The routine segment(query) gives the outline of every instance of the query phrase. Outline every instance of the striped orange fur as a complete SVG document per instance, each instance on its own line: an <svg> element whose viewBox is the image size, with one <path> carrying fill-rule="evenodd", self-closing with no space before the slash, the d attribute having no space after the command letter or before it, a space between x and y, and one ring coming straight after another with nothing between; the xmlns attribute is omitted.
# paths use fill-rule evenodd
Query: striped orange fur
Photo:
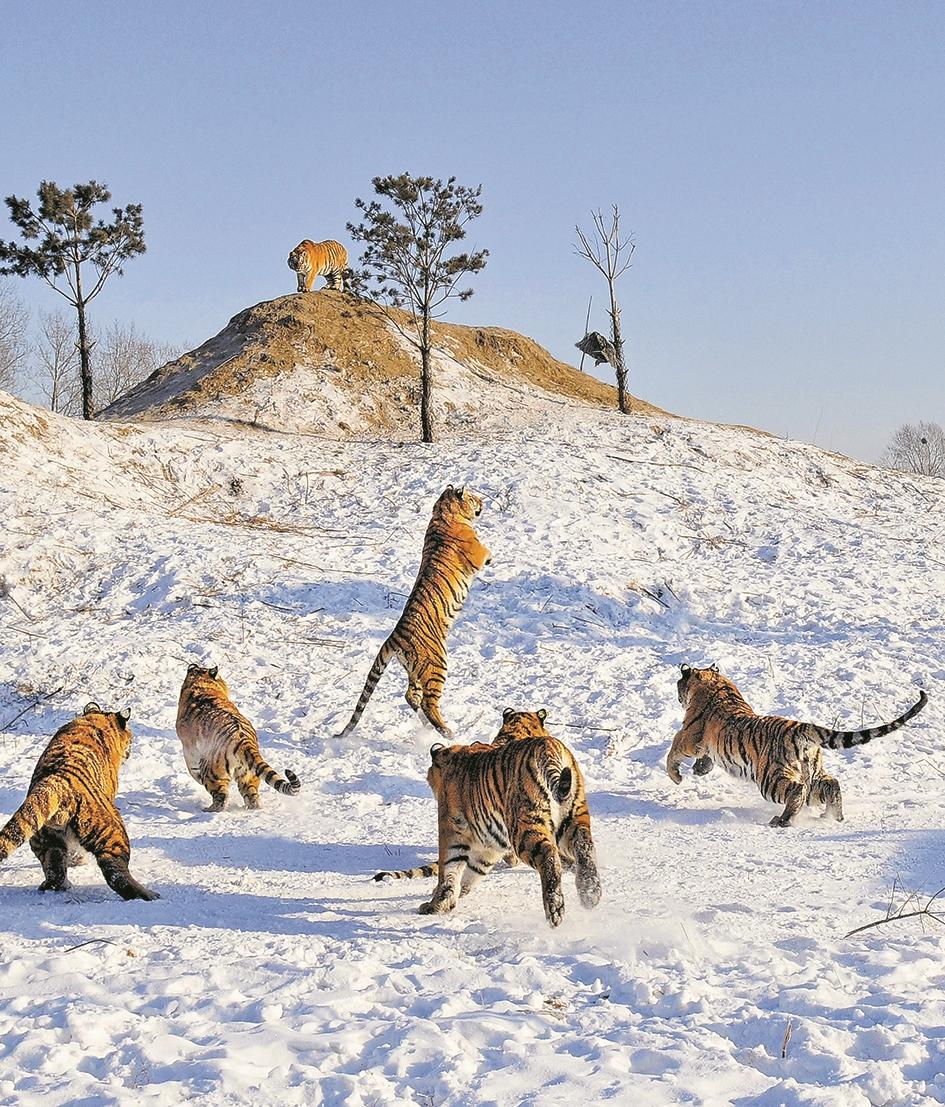
<svg viewBox="0 0 945 1107"><path fill-rule="evenodd" d="M680 766L687 758L696 758L693 769L698 776L710 772L716 760L729 774L754 781L765 798L784 806L784 811L770 820L771 827L790 827L805 804L824 803L826 812L839 821L844 820L840 785L823 767L822 748L849 748L897 730L924 708L928 698L923 690L916 704L892 722L856 731L838 731L781 717L756 715L731 680L720 674L715 667L699 669L683 664L677 686L678 697L685 710L684 724L674 737L666 762L667 773L675 783L681 782Z"/></svg>
<svg viewBox="0 0 945 1107"><path fill-rule="evenodd" d="M548 713L542 708L535 712L522 711L506 708L503 714L503 722L499 732L491 742L491 746L499 746L508 742L524 738L541 737L552 737L543 726ZM411 869L378 871L374 876L374 881L384 881L405 879L430 878L437 875L437 863L428 863ZM520 861L511 849L503 859L510 868L516 866Z"/></svg>
<svg viewBox="0 0 945 1107"><path fill-rule="evenodd" d="M450 628L466 599L474 576L491 560L490 551L478 540L472 522L482 511L482 499L464 488L456 489L450 484L437 500L425 536L418 575L399 620L377 654L351 718L338 737L345 737L354 729L390 660L396 656L408 674L407 702L414 711L421 712L442 735L451 738L451 732L441 715L439 706L447 671L446 639Z"/></svg>
<svg viewBox="0 0 945 1107"><path fill-rule="evenodd" d="M601 892L583 777L573 754L561 741L549 735L540 737L519 737L496 744L436 745L431 749L431 765L426 778L438 801L438 882L431 899L420 907L421 914L446 913L501 859L511 851L539 873L546 917L552 926L560 925L565 908L560 879L563 865L574 868L579 899L587 909L600 902Z"/></svg>
<svg viewBox="0 0 945 1107"><path fill-rule="evenodd" d="M326 287L344 291L344 273L348 266L348 254L344 246L334 240L328 240L316 243L310 240L303 240L289 255L287 261L288 267L297 272L297 292L310 291L317 276L326 277Z"/></svg>
<svg viewBox="0 0 945 1107"><path fill-rule="evenodd" d="M288 769L282 777L260 755L257 733L252 725L231 700L227 686L215 667L204 668L192 663L187 671L180 694L176 726L189 772L209 793L212 801L207 811L220 811L226 806L231 780L235 780L246 807L252 809L259 808L258 792L261 780L282 794L295 795L300 791L299 778Z"/></svg>
<svg viewBox="0 0 945 1107"><path fill-rule="evenodd" d="M37 762L25 801L0 832L0 862L27 840L42 866L45 878L39 890L64 891L71 887L67 877L67 867L85 862L85 850L94 856L108 885L124 899L155 900L159 895L143 886L129 873L130 845L125 825L115 805L120 764L129 756L133 735L127 724L130 712L104 712L96 703L89 703L83 714L57 731Z"/></svg>

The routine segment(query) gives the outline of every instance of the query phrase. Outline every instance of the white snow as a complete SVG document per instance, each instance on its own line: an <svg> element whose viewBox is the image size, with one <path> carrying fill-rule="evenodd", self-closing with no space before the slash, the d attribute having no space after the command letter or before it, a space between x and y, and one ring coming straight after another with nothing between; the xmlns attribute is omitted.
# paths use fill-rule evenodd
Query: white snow
<svg viewBox="0 0 945 1107"><path fill-rule="evenodd" d="M846 931L885 912L894 882L929 894L944 884L945 517L940 486L750 431L553 405L538 424L457 437L432 447L328 439L194 423L78 425L0 397L0 487L5 540L0 565L13 599L0 599L0 814L16 810L47 737L90 700L132 708L135 742L118 797L133 843L132 871L163 898L123 904L91 864L72 872L72 893L39 895L40 867L25 846L0 867L0 1104L64 1104L484 1105L666 1104L869 1105L945 1103L945 930L914 919L845 939ZM536 875L525 867L494 872L447 918L417 916L429 882L372 883L375 869L413 865L435 856L435 808L424 779L434 733L421 727L403 702L403 675L392 665L350 740L334 740L411 585L432 501L446 483L466 482L489 498L478 529L494 555L452 632L444 712L462 739L490 739L506 706L549 709L549 727L574 748L586 775L605 897L596 913L583 912L568 878L564 926L547 928ZM847 820L839 825L807 814L788 832L765 825L773 810L751 786L716 773L673 786L662 766L680 717L675 665L717 662L758 710L853 727L894 717L925 687L931 703L907 729L853 751L825 754L843 786ZM297 800L264 790L262 811L202 812L207 797L187 774L173 725L180 682L190 660L218 663L274 766L298 771L304 788Z"/></svg>

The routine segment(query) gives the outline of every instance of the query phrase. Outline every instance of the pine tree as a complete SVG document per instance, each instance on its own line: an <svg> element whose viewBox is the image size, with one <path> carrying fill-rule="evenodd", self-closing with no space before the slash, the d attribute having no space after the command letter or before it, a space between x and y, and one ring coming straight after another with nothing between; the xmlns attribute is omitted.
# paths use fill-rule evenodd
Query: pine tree
<svg viewBox="0 0 945 1107"><path fill-rule="evenodd" d="M480 272L486 265L488 250L448 254L449 249L465 237L467 224L482 213L481 186L472 188L458 184L453 176L446 181L403 173L397 176L375 177L372 182L377 199L367 202L357 198L356 207L364 214L361 224L347 224L353 239L365 244L361 259L364 286L375 295L379 304L407 310L410 319L390 313L387 318L419 352L421 364L420 412L422 441L433 442L431 350L432 346L431 322L445 314L444 304L453 296L464 302L474 294L471 288L459 289L459 283L466 275Z"/></svg>
<svg viewBox="0 0 945 1107"><path fill-rule="evenodd" d="M94 416L90 336L86 307L101 291L108 278L115 273L121 276L123 262L145 251L141 204L130 204L123 208L113 208L111 222L95 217L93 210L97 204L107 204L112 197L106 186L93 181L63 190L53 182L42 181L37 192L39 203L35 212L30 201L12 196L6 198L11 220L21 233L24 243L0 241L0 273L22 276L39 276L77 310L83 418L90 419ZM86 287L83 276L89 264L95 272Z"/></svg>

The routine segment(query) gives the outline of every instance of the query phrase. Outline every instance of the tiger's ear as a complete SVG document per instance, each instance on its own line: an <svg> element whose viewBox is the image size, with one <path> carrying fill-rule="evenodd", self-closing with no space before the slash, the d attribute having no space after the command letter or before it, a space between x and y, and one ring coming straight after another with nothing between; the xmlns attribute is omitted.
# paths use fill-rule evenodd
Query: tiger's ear
<svg viewBox="0 0 945 1107"><path fill-rule="evenodd" d="M83 715L86 715L94 713L103 713L101 708L95 701L91 701L86 704L83 710Z"/></svg>
<svg viewBox="0 0 945 1107"><path fill-rule="evenodd" d="M218 676L218 667L214 666L208 670L210 677L214 679Z"/></svg>
<svg viewBox="0 0 945 1107"><path fill-rule="evenodd" d="M187 672L189 673L199 669L199 666L195 663L191 663L188 667Z"/></svg>
<svg viewBox="0 0 945 1107"><path fill-rule="evenodd" d="M710 671L711 671L715 673L719 673L719 669L717 665L714 664L709 666Z"/></svg>
<svg viewBox="0 0 945 1107"><path fill-rule="evenodd" d="M464 498L466 490L466 486L464 485L458 490L457 494L459 498Z"/></svg>
<svg viewBox="0 0 945 1107"><path fill-rule="evenodd" d="M514 709L508 707L503 710L503 721L507 720L510 716L514 714Z"/></svg>
<svg viewBox="0 0 945 1107"><path fill-rule="evenodd" d="M541 721L543 724L547 716L547 711L544 709L539 709L536 713L540 721Z"/></svg>
<svg viewBox="0 0 945 1107"><path fill-rule="evenodd" d="M692 670L691 666L687 663L682 663L679 667L682 675L685 676L689 674Z"/></svg>
<svg viewBox="0 0 945 1107"><path fill-rule="evenodd" d="M430 749L431 761L435 759L437 753L446 748L443 743L435 743Z"/></svg>
<svg viewBox="0 0 945 1107"><path fill-rule="evenodd" d="M121 727L124 728L131 716L131 710L129 706L116 712L116 717Z"/></svg>

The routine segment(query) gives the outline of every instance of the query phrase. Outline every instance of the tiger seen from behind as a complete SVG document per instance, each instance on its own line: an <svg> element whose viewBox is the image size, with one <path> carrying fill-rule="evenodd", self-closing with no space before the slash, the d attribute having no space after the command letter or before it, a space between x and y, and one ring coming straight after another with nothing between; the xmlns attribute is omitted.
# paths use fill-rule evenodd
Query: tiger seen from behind
<svg viewBox="0 0 945 1107"><path fill-rule="evenodd" d="M133 736L128 724L130 711L105 712L95 703L89 703L78 717L57 730L36 764L24 803L0 831L0 862L28 840L45 874L39 891L67 891L72 887L67 877L68 867L84 863L86 852L93 854L109 887L125 900L156 900L160 896L137 881L129 872L131 847L125 825L115 804L120 766L129 756Z"/></svg>
<svg viewBox="0 0 945 1107"><path fill-rule="evenodd" d="M550 736L511 738L498 744L433 745L427 780L438 802L438 882L431 898L419 908L421 914L447 914L497 862L511 852L539 873L546 917L553 928L562 922L564 911L561 877L563 865L573 866L580 903L589 910L599 904L601 892L583 777L572 753L559 739Z"/></svg>
<svg viewBox="0 0 945 1107"><path fill-rule="evenodd" d="M235 781L247 809L259 808L259 788L261 780L282 794L296 795L301 787L298 777L288 769L282 776L269 765L260 753L257 733L250 722L233 703L227 686L216 667L205 668L192 663L188 668L180 693L176 726L188 771L207 791L211 797L210 812L222 811L227 802L231 780Z"/></svg>

